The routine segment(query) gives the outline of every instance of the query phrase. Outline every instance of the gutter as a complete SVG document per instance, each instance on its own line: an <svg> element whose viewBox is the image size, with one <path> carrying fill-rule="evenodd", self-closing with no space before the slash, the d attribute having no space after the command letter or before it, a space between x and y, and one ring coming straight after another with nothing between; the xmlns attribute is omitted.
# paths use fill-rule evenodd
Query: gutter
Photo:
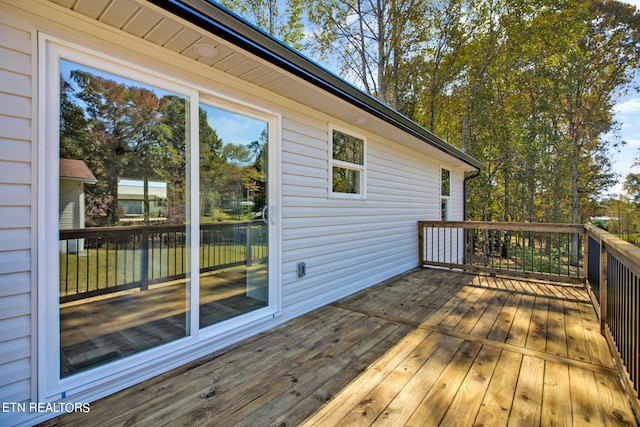
<svg viewBox="0 0 640 427"><path fill-rule="evenodd" d="M257 56L325 91L390 124L403 131L416 137L451 156L460 160L478 170L482 169L482 163L454 147L431 132L352 85L255 26L216 3L203 0L147 0L159 7L196 25L202 29L223 39L232 44Z"/></svg>

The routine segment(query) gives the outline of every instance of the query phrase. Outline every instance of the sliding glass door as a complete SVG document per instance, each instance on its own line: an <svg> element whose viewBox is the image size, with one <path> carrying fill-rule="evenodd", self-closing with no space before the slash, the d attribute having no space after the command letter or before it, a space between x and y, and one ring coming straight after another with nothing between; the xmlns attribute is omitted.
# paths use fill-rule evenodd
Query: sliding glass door
<svg viewBox="0 0 640 427"><path fill-rule="evenodd" d="M272 249L276 238L273 201L276 188L273 178L274 136L277 118L226 102L216 102L216 98L170 80L56 45L47 57L46 123L57 130L44 136L42 208L39 218L45 236L39 288L43 311L39 325L42 342L39 355L47 378L47 396L109 376L114 372L125 372L135 366L146 370L146 360L162 361L224 335L273 315L280 309Z"/></svg>

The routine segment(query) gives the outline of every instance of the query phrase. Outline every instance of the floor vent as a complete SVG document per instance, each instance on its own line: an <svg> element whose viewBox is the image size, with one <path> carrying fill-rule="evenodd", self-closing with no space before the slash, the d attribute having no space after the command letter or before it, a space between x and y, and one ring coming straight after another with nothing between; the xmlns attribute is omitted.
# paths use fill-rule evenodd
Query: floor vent
<svg viewBox="0 0 640 427"><path fill-rule="evenodd" d="M72 372L86 369L95 365L100 364L119 358L119 353L115 351L111 351L113 352L106 353L102 355L97 356L93 358L82 361L71 365L71 370Z"/></svg>

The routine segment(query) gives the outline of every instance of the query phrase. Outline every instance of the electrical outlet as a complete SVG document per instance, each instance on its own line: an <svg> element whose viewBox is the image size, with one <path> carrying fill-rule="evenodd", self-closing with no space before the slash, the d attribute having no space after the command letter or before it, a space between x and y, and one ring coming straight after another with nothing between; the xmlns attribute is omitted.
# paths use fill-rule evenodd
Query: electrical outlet
<svg viewBox="0 0 640 427"><path fill-rule="evenodd" d="M297 265L297 277L300 278L304 277L306 274L306 266L305 262L298 262Z"/></svg>

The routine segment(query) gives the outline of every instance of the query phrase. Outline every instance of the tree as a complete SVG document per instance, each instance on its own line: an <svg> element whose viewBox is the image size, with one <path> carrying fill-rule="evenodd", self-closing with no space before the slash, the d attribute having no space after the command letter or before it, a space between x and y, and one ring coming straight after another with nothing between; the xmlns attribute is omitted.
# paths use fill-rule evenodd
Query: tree
<svg viewBox="0 0 640 427"><path fill-rule="evenodd" d="M168 183L169 198L177 204L185 205L185 149L184 128L186 121L184 114L184 99L173 95L160 96L151 88L122 81L115 76L103 75L80 69L70 71L70 81L64 82L63 87L61 125L61 155L84 160L99 181L92 188L94 199L108 205L101 225L113 225L119 221L118 181L123 178L141 179L143 183L143 199L145 220L149 220L149 180L160 180ZM174 114L181 110L174 105L182 103L182 113ZM167 115L169 105L173 114Z"/></svg>
<svg viewBox="0 0 640 427"><path fill-rule="evenodd" d="M410 59L418 59L423 50L424 33L421 29L424 25L424 17L428 15L428 2L421 0L409 0L405 1L387 0L366 1L362 0L307 0L310 23L314 25L312 38L322 56L337 63L341 74L352 80L367 93L396 109L403 103L412 85L411 81L413 72Z"/></svg>
<svg viewBox="0 0 640 427"><path fill-rule="evenodd" d="M640 18L633 7L616 1L595 1L591 3L575 2L556 17L564 20L579 19L585 23L584 27L575 24L575 30L565 33L562 63L552 66L555 85L559 90L556 125L564 143L570 166L572 196L571 201L572 212L571 219L574 224L582 222L580 207L581 199L586 194L593 194L611 183L612 177L608 170L610 166L607 162L609 148L601 136L612 128L613 121L612 117L613 97L616 92L630 82L640 62ZM595 184L593 189L585 189L587 183ZM572 35L576 38L565 38Z"/></svg>
<svg viewBox="0 0 640 427"><path fill-rule="evenodd" d="M305 36L303 20L303 0L222 0L221 4L240 15L271 35L279 39L288 45L298 50L303 50L305 47Z"/></svg>
<svg viewBox="0 0 640 427"><path fill-rule="evenodd" d="M629 173L626 177L624 183L623 188L636 204L640 204L640 174Z"/></svg>
<svg viewBox="0 0 640 427"><path fill-rule="evenodd" d="M603 140L602 136L614 125L611 112L613 95L630 81L638 65L638 15L632 7L615 2L588 2L579 0L560 3L535 0L526 2L500 4L494 1L478 2L482 7L473 13L477 18L476 28L484 21L486 30L478 31L469 45L474 47L476 58L467 60L467 68L459 85L460 95L455 88L450 97L466 104L459 134L463 149L487 163L484 186L489 192L502 191L506 205L518 201L522 208L521 219L581 222L586 218L581 206L612 183L609 150L615 149L616 141ZM515 213L504 206L504 220ZM482 189L481 178L471 184ZM522 191L511 193L514 187L522 187ZM517 200L508 195L515 193ZM479 203L487 199L486 193ZM461 95L466 86L467 94Z"/></svg>
<svg viewBox="0 0 640 427"><path fill-rule="evenodd" d="M97 179L97 183L93 188L95 196L104 198L108 196L113 196L104 220L108 224L114 224L118 219L117 181L126 167L126 163L122 156L127 150L132 129L128 125L128 109L126 105L126 88L122 85L113 80L98 76L86 71L75 70L70 73L71 82L67 82L67 87L71 87L72 82L77 88L69 98L74 104L76 109L81 109L86 120L85 125L88 138L80 141L72 141L70 137L66 135L67 126L61 126L61 141L68 145L64 152L69 152L71 145L76 153L81 153L81 157L76 157L84 160Z"/></svg>

